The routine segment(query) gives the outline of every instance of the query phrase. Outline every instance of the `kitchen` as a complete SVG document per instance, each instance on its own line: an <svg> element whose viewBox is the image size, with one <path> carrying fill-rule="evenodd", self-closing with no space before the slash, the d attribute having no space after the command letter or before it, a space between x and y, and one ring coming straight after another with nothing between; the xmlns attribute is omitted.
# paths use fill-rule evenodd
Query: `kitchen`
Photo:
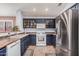
<svg viewBox="0 0 79 59"><path fill-rule="evenodd" d="M55 47L55 34L56 36L55 29L55 22L54 18L53 20L49 18L50 19L45 18L47 19L42 18L42 19L35 18L37 19L30 19L32 20L28 19L29 20L25 19L24 18L24 22L26 22L24 28L24 32L18 32L18 30L17 26L16 26L12 29L17 30L16 32L12 32L8 31L5 33L6 32L2 33L2 36L0 36L1 40L0 44L1 42L0 46L1 45L0 49L1 47L1 53L2 51L1 55L5 55L10 56L10 55L14 56L18 56L23 55L26 50L27 49L29 45L34 45L38 47L43 47L47 45L54 45ZM49 24L47 25L48 29L44 29L46 28L46 22L50 22L49 23L53 22L53 26L52 23L51 25ZM31 22L31 23L34 23L32 22L31 21L36 21L36 22L35 26L33 24L31 27L30 21ZM24 44L26 45L21 45ZM5 51L4 53L2 52ZM29 22L27 22L28 20ZM52 25L52 27L50 26ZM36 26L36 29L35 27ZM16 52L18 53L15 53Z"/></svg>
<svg viewBox="0 0 79 59"><path fill-rule="evenodd" d="M62 3L60 7L60 3L52 3L48 4L50 3L42 4L44 3L38 4L39 3L34 4L30 3L28 4L24 3L26 4L20 3L21 4L13 3L15 4L2 3L4 4L0 4L1 9L0 14L0 56L70 56L71 54L76 55L77 55L78 51L73 48L78 45L76 44L73 44L75 45L71 47L71 39L75 40L77 43L77 32L76 32L70 28L71 24L74 24L72 25L77 26L77 23L74 23L78 21L76 21L71 23L70 19L73 18L72 20L74 20L74 17L71 16L78 14L71 9L75 9L75 6L79 6L74 3ZM71 34L72 36L75 32L75 36L74 34L73 38L72 38ZM68 15L71 18L67 18ZM78 28L76 27L72 27L76 29ZM71 32L70 30L72 30L72 34ZM64 14L63 12L64 9ZM74 43L74 41L72 42ZM75 54L74 52L75 50ZM52 6L54 7L51 7ZM70 8L71 7L73 8ZM66 40L63 40L64 39Z"/></svg>

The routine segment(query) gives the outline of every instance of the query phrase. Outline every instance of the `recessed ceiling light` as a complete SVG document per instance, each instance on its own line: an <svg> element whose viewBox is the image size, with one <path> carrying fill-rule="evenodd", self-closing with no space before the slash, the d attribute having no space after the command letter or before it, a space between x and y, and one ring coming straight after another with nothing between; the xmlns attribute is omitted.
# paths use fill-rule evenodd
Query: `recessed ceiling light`
<svg viewBox="0 0 79 59"><path fill-rule="evenodd" d="M37 11L36 10L36 8L33 8L33 12Z"/></svg>
<svg viewBox="0 0 79 59"><path fill-rule="evenodd" d="M48 8L45 8L45 11L48 11Z"/></svg>

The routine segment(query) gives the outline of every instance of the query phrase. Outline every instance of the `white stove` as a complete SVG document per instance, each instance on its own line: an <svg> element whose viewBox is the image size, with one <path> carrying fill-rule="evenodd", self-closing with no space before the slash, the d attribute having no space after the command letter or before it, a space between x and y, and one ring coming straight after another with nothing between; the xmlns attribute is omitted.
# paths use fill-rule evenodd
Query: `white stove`
<svg viewBox="0 0 79 59"><path fill-rule="evenodd" d="M36 46L46 46L46 36L45 32L42 32L41 30L37 32L36 35ZM37 26L37 28L41 29L39 28L45 29L45 25L47 24L42 23L38 23Z"/></svg>
<svg viewBox="0 0 79 59"><path fill-rule="evenodd" d="M36 46L46 46L46 36L45 32L38 32L36 35Z"/></svg>

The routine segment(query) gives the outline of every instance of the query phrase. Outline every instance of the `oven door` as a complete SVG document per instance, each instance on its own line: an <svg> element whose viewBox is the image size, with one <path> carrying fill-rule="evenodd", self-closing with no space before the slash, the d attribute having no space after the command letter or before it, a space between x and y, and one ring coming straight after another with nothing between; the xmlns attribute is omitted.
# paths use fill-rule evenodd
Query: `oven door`
<svg viewBox="0 0 79 59"><path fill-rule="evenodd" d="M36 35L36 45L39 46L46 46L46 34L38 33Z"/></svg>

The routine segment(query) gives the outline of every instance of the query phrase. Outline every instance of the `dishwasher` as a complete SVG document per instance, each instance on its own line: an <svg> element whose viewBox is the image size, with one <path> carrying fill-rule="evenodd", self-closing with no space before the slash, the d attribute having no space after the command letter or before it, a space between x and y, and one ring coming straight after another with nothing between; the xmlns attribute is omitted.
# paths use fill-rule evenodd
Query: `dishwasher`
<svg viewBox="0 0 79 59"><path fill-rule="evenodd" d="M12 43L7 46L6 55L9 56L20 56L20 40L16 41Z"/></svg>

